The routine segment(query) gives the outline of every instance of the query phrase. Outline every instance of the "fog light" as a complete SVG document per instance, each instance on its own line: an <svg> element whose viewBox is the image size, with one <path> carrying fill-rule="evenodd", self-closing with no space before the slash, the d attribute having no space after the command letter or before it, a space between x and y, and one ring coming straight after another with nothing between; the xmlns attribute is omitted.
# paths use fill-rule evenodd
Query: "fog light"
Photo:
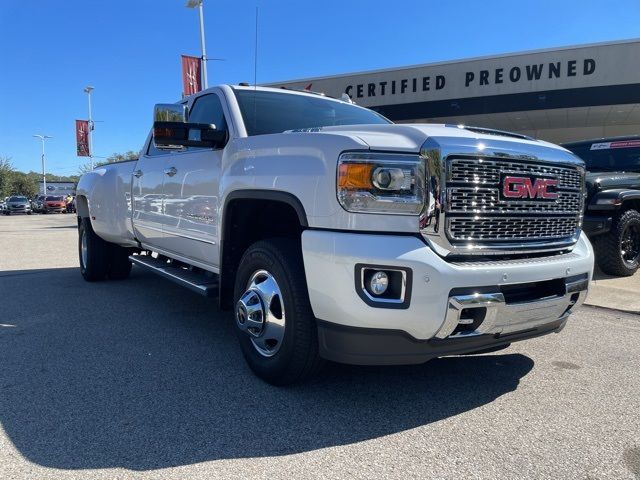
<svg viewBox="0 0 640 480"><path fill-rule="evenodd" d="M381 271L376 271L371 278L369 286L372 293L376 295L380 295L384 294L388 287L389 281L388 276L385 272Z"/></svg>

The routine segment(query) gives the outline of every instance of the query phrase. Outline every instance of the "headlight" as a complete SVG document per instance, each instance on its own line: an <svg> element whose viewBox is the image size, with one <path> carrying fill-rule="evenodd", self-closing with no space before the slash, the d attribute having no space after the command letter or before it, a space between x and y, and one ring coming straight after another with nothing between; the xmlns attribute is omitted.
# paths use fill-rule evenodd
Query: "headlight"
<svg viewBox="0 0 640 480"><path fill-rule="evenodd" d="M339 158L337 176L337 193L338 201L345 210L352 212L412 215L418 215L422 210L424 203L424 169L422 159L417 155L403 154L355 153L351 152L342 154Z"/></svg>

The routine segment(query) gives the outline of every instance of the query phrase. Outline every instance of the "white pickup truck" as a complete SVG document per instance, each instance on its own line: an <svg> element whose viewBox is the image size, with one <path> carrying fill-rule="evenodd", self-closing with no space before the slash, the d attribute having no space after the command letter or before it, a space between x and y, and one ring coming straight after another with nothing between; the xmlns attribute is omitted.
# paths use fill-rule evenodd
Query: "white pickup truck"
<svg viewBox="0 0 640 480"><path fill-rule="evenodd" d="M562 330L570 313L584 301L593 269L593 250L581 230L584 196L584 162L563 148L521 135L463 126L419 124L396 125L368 109L317 94L278 89L223 85L200 93L175 104L156 104L153 126L138 160L100 166L82 177L77 188L80 269L86 281L126 278L134 264L173 280L201 294L219 296L221 309L232 309L242 352L253 372L273 385L297 382L317 372L325 359L344 363L382 365L420 363L439 356L495 350L516 341Z"/></svg>

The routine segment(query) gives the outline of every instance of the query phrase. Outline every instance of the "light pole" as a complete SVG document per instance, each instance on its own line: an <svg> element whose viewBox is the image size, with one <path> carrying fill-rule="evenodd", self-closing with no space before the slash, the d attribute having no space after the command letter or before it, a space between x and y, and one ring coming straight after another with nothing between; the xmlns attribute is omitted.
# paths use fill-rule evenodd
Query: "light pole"
<svg viewBox="0 0 640 480"><path fill-rule="evenodd" d="M202 75L203 89L208 89L207 66L206 50L205 39L204 24L203 11L203 0L187 0L186 6L189 8L199 8L200 31L200 35L202 55Z"/></svg>
<svg viewBox="0 0 640 480"><path fill-rule="evenodd" d="M41 158L43 178L43 193L46 197L47 191L46 179L45 166L45 139L49 139L54 137L46 135L33 135L33 137L38 138L41 140L42 144L42 154Z"/></svg>
<svg viewBox="0 0 640 480"><path fill-rule="evenodd" d="M87 86L84 90L88 97L88 137L89 155L90 159L91 169L93 169L93 159L92 138L92 132L94 128L92 119L91 98L91 93L95 88L91 86Z"/></svg>

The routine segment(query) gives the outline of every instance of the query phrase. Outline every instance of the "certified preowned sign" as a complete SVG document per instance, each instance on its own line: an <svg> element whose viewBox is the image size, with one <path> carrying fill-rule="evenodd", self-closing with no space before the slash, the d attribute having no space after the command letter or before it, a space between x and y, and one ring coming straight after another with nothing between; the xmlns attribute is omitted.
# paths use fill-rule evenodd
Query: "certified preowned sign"
<svg viewBox="0 0 640 480"><path fill-rule="evenodd" d="M338 98L345 92L362 106L376 106L512 94L631 84L640 84L640 41L597 45L545 51L402 68L270 84L274 86L319 91Z"/></svg>

